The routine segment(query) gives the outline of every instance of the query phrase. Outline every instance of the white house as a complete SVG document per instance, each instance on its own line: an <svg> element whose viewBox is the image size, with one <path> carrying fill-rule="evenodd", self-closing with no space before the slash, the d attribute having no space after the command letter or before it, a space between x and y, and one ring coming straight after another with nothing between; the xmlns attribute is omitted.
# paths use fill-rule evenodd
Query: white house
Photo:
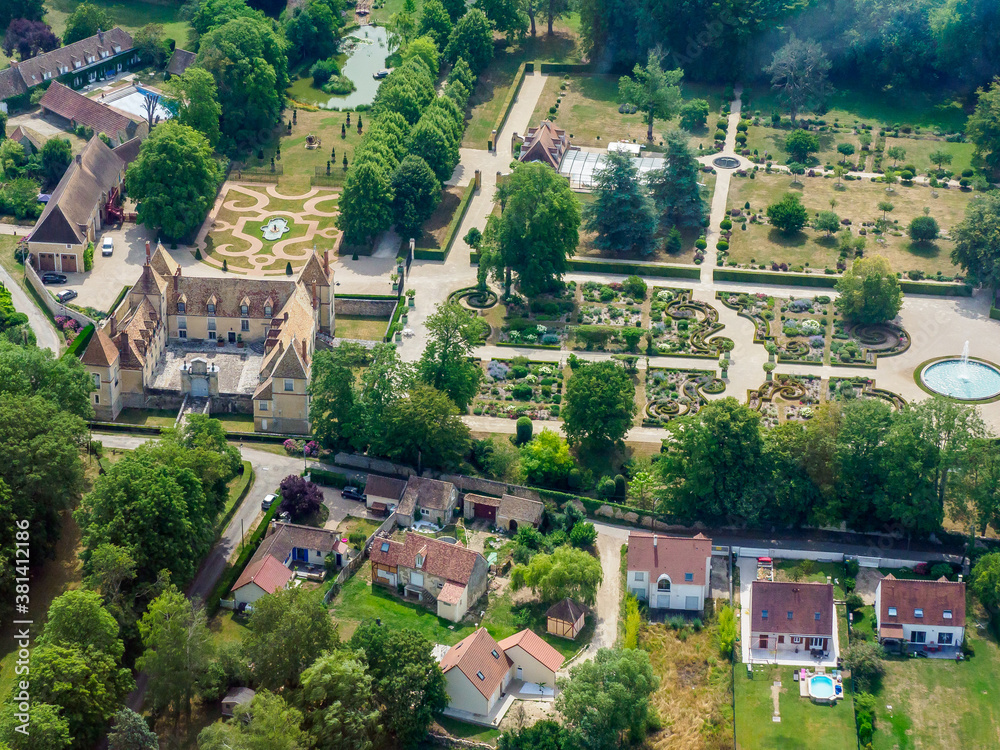
<svg viewBox="0 0 1000 750"><path fill-rule="evenodd" d="M629 533L627 563L627 590L641 601L646 602L651 609L670 609L702 612L704 608L705 600L710 597L711 554L711 540L700 534L692 538L668 536L634 531Z"/></svg>
<svg viewBox="0 0 1000 750"><path fill-rule="evenodd" d="M950 582L943 577L936 581L897 579L891 574L880 580L876 590L875 607L879 641L888 647L902 649L906 648L934 652L946 652L962 647L965 631L965 582Z"/></svg>
<svg viewBox="0 0 1000 750"><path fill-rule="evenodd" d="M500 647L513 663L513 679L545 686L549 688L555 688L556 674L564 660L562 654L531 630L525 629L499 642Z"/></svg>
<svg viewBox="0 0 1000 750"><path fill-rule="evenodd" d="M274 522L267 535L243 571L233 588L233 596L237 604L251 604L261 597L285 588L295 576L294 569L324 568L328 555L336 555L337 567L342 567L348 560L349 546L334 531L295 524Z"/></svg>

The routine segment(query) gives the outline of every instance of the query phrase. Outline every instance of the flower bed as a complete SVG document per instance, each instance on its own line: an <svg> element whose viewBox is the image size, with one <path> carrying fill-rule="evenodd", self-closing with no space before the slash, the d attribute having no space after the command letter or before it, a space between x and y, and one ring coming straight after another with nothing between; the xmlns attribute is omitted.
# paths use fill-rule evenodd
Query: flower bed
<svg viewBox="0 0 1000 750"><path fill-rule="evenodd" d="M884 400L897 410L902 410L906 405L906 400L897 394L888 390L877 388L873 378L858 377L848 378L833 377L829 379L825 395L827 400L848 400L856 398L872 398Z"/></svg>
<svg viewBox="0 0 1000 750"><path fill-rule="evenodd" d="M585 325L641 326L643 300L633 299L624 292L623 285L619 283L603 284L598 282L588 281L581 288L581 301L576 323Z"/></svg>
<svg viewBox="0 0 1000 750"><path fill-rule="evenodd" d="M649 368L646 374L646 403L643 422L644 426L662 426L672 419L696 413L706 404L708 394L719 394L725 390L725 382L715 376L714 371L698 370L683 370L664 368Z"/></svg>
<svg viewBox="0 0 1000 750"><path fill-rule="evenodd" d="M539 346L549 348L561 348L568 335L568 326L573 318L577 308L575 297L576 283L571 281L560 295L541 295L529 301L519 298L508 300L505 304L506 311L503 324L499 333L498 343L521 346Z"/></svg>
<svg viewBox="0 0 1000 750"><path fill-rule="evenodd" d="M532 362L522 356L511 360L491 360L483 364L485 375L471 409L474 415L504 417L514 419L524 415L537 420L556 420L559 416L561 398L566 377L560 367L554 363Z"/></svg>
<svg viewBox="0 0 1000 750"><path fill-rule="evenodd" d="M815 406L821 402L823 390L821 377L812 375L791 376L778 374L773 381L768 381L754 391L748 391L748 406L760 412L765 425L773 427L781 421L802 421L812 418Z"/></svg>
<svg viewBox="0 0 1000 750"><path fill-rule="evenodd" d="M650 307L650 332L651 346L648 352L652 355L660 354L714 358L722 351L733 349L733 340L719 336L712 337L725 327L718 322L718 311L709 304L694 300L692 290L656 287L653 291Z"/></svg>

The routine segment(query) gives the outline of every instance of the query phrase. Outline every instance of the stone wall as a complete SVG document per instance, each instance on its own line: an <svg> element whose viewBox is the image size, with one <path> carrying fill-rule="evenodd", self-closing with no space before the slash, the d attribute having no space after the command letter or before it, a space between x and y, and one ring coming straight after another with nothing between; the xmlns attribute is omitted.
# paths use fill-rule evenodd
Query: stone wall
<svg viewBox="0 0 1000 750"><path fill-rule="evenodd" d="M342 452L335 455L334 461L335 465L390 475L395 475L404 477L415 476L416 472L412 468L381 459L349 453Z"/></svg>
<svg viewBox="0 0 1000 750"><path fill-rule="evenodd" d="M443 481L451 482L464 493L473 492L471 493L499 496L510 494L535 500L542 500L537 492L527 487L503 483L479 477L470 477L463 475L440 474L437 478Z"/></svg>
<svg viewBox="0 0 1000 750"><path fill-rule="evenodd" d="M24 263L25 275L28 282L35 290L53 316L60 316L74 318L82 327L93 323L96 327L96 322L85 314L78 312L59 303L50 293L48 289L42 282L40 277L34 268L28 263Z"/></svg>
<svg viewBox="0 0 1000 750"><path fill-rule="evenodd" d="M336 301L336 315L352 315L384 318L389 319L393 315L397 301L395 300L345 298L337 296Z"/></svg>

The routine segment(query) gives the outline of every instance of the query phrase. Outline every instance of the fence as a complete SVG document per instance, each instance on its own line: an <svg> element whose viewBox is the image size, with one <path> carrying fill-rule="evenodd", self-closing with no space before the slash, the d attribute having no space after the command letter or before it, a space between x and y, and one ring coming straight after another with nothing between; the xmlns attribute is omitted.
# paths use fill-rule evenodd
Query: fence
<svg viewBox="0 0 1000 750"><path fill-rule="evenodd" d="M328 604L339 592L344 583L361 567L367 555L368 550L374 539L381 533L396 526L396 513L392 512L382 523L366 540L361 552L348 563L338 574L324 596L324 603Z"/></svg>
<svg viewBox="0 0 1000 750"><path fill-rule="evenodd" d="M283 166L280 164L275 164L271 166L247 167L238 163L233 163L228 179L236 182L259 183L278 183L279 179L283 174Z"/></svg>

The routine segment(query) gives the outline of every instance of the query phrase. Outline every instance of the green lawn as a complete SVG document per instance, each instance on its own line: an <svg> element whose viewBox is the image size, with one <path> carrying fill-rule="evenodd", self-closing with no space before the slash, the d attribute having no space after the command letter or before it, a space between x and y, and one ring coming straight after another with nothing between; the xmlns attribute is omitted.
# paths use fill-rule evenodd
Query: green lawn
<svg viewBox="0 0 1000 750"><path fill-rule="evenodd" d="M340 625L342 638L347 638L361 622L373 622L377 618L389 627L415 629L433 643L452 645L473 632L474 626L467 624L458 625L438 617L430 610L417 604L405 601L378 586L371 586L371 564L366 562L347 583L331 604L331 612ZM566 657L570 656L589 640L593 632L593 618L589 618L587 628L575 642L546 634L544 612L548 608L541 604L513 606L509 592L499 596L489 595L483 624L496 640L508 637L527 627L535 631ZM483 602L476 604L477 610L483 610Z"/></svg>
<svg viewBox="0 0 1000 750"><path fill-rule="evenodd" d="M336 319L336 334L340 338L380 341L382 340L389 322L389 318L354 315L345 315L337 314Z"/></svg>
<svg viewBox="0 0 1000 750"><path fill-rule="evenodd" d="M956 143L930 138L896 138L888 137L886 141L886 149L896 146L902 147L906 152L906 157L902 163L914 165L920 174L925 174L932 170L936 170L937 166L931 162L929 155L937 150L952 155L952 162L944 167L960 176L962 171L972 167L972 160L975 148L972 143ZM891 165L893 161L883 158L883 165Z"/></svg>
<svg viewBox="0 0 1000 750"><path fill-rule="evenodd" d="M605 75L552 75L547 80L531 119L532 123L551 118L566 131L574 145L601 147L611 141L632 140L646 143L647 126L641 113L623 114L618 111L618 77ZM695 152L700 145L710 146L722 101L722 88L684 82L681 87L684 100L705 99L709 102L710 110L708 125L693 133L689 144ZM673 127L679 127L679 118L654 122L654 138L659 145L663 131ZM552 114L549 108L559 105L556 114Z"/></svg>
<svg viewBox="0 0 1000 750"><path fill-rule="evenodd" d="M253 416L249 414L212 414L212 418L218 420L221 424L224 430L235 432L253 432Z"/></svg>
<svg viewBox="0 0 1000 750"><path fill-rule="evenodd" d="M350 516L340 523L337 528L337 533L342 537L348 537L352 532L360 530L365 534L366 538L376 531L381 525L379 521L375 521L365 518Z"/></svg>
<svg viewBox="0 0 1000 750"><path fill-rule="evenodd" d="M753 679L749 679L744 665L738 664L735 671L735 685L736 735L738 750L855 750L857 743L852 696L848 682L844 683L846 697L832 706L815 704L810 700L799 695L799 684L792 679L794 669L790 667L754 666ZM773 722L772 683L780 680L779 703L780 722Z"/></svg>
<svg viewBox="0 0 1000 750"><path fill-rule="evenodd" d="M829 576L834 585L834 596L838 599L843 599L845 595L842 583L845 573L845 567L839 563L824 563L812 561L801 561L779 560L774 562L775 580L780 581L796 581L826 583ZM805 573L806 568L812 568L810 573ZM801 564L806 562L806 567Z"/></svg>
<svg viewBox="0 0 1000 750"><path fill-rule="evenodd" d="M177 417L177 410L124 408L114 422L140 426L173 427Z"/></svg>
<svg viewBox="0 0 1000 750"><path fill-rule="evenodd" d="M174 39L178 47L187 48L190 25L181 18L181 4L132 0L128 2L118 2L114 0L87 0L91 3L107 10L117 25L129 31L135 30L149 23L163 24L165 37ZM46 15L44 19L60 37L63 35L68 17L80 3L76 0L45 0Z"/></svg>
<svg viewBox="0 0 1000 750"><path fill-rule="evenodd" d="M884 255L894 270L905 273L916 268L930 276L940 271L949 276L959 271L949 260L953 242L943 239L930 243L913 243L904 232L910 221L927 210L938 222L944 235L962 219L973 194L955 189L932 190L928 187L896 185L892 194L888 195L883 184L859 181L844 182L839 190L834 178L806 178L793 185L788 175L758 173L756 179L734 177L730 188L729 207L743 209L748 201L751 213L764 215L768 205L778 201L784 193L790 192L798 195L812 217L819 211L830 210L830 201L836 201L833 210L842 218L850 219L855 234L861 229L862 222L873 222L882 216L877 207L880 200L888 199L895 208L888 216L890 222L896 222L894 231L883 234L884 243L877 243L875 235L868 233L865 255ZM789 236L766 224L748 224L745 231L735 224L728 257L739 264L786 263L791 267L809 267L821 272L826 268L834 268L839 257L836 240L809 227Z"/></svg>
<svg viewBox="0 0 1000 750"><path fill-rule="evenodd" d="M876 750L928 750L939 748L962 748L966 750L983 750L1000 747L1000 651L995 640L978 631L970 618L967 629L967 638L976 655L960 664L949 660L919 659L890 659L887 663L887 673L877 700L876 731L873 744Z"/></svg>
<svg viewBox="0 0 1000 750"><path fill-rule="evenodd" d="M911 91L906 92L905 99L880 92L855 89L836 91L827 101L828 108L821 116L803 112L802 117L821 117L831 124L835 122L847 126L863 123L874 125L891 125L896 124L927 128L938 128L948 132L959 132L963 130L968 116L960 101L933 99L927 95ZM772 111L779 111L783 116L787 116L787 110L770 86L765 84L745 88L742 97L744 112L769 117Z"/></svg>
<svg viewBox="0 0 1000 750"><path fill-rule="evenodd" d="M436 719L436 723L453 737L464 740L489 744L494 744L501 734L500 730L467 723L445 716L441 716Z"/></svg>
<svg viewBox="0 0 1000 750"><path fill-rule="evenodd" d="M283 175L278 179L282 194L296 194L308 189L317 167L325 175L327 161L331 161L330 177L335 186L341 184L346 174L343 168L343 156L347 156L349 165L353 160L353 152L363 136L367 113L362 113L362 134L357 131L357 113L351 113L351 126L346 126L347 113L324 110L309 111L300 107L296 112L292 132L288 133L287 126L276 128L262 150L264 159L258 162L256 153L247 158L248 166L269 165L271 157L276 155L276 148L280 141ZM310 134L321 139L321 145L314 149L306 149L306 139ZM285 123L293 116L287 109L284 114ZM341 138L342 126L345 137Z"/></svg>
<svg viewBox="0 0 1000 750"><path fill-rule="evenodd" d="M487 140L503 105L518 68L522 62L531 61L562 62L580 62L581 52L576 44L576 32L563 21L556 23L554 37L548 37L543 33L535 38L528 37L520 45L499 50L490 65L481 74L470 99L467 126L462 145L468 148L486 149Z"/></svg>

